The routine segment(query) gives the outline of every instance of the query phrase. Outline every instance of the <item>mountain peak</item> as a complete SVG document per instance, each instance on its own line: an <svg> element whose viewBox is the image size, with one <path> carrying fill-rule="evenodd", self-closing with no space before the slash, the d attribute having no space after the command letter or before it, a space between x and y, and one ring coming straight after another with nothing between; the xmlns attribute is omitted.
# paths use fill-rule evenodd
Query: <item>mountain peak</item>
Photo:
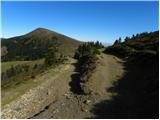
<svg viewBox="0 0 160 120"><path fill-rule="evenodd" d="M55 32L48 29L39 27L40 28L37 28L29 33L25 35L33 36L31 35L36 35L41 36L45 34L45 35L49 35L55 33Z"/></svg>
<svg viewBox="0 0 160 120"><path fill-rule="evenodd" d="M31 32L41 31L39 32L48 32L46 31L54 32L48 29L39 27L40 28L37 28Z"/></svg>
<svg viewBox="0 0 160 120"><path fill-rule="evenodd" d="M32 56L33 54L37 57L38 55L39 57L37 58L42 58L45 56L45 52L48 50L48 46L52 45L52 43L57 43L58 45L58 49L61 54L66 55L74 56L74 53L77 48L81 43L81 42L69 37L59 33L43 28L38 28L24 35L11 38L6 39L8 40L3 40L2 45L2 46L6 46L7 48L10 52L7 53L8 56L11 56L15 54L18 56L23 56L21 57L28 56L25 58L30 58L34 57ZM24 46L24 49L22 49L21 48L23 48L20 46ZM14 58L16 59L16 55ZM32 59L38 59L36 58L34 58ZM20 49L22 51L19 51ZM21 54L22 52L23 54L23 55ZM8 41L10 42L5 42ZM11 47L10 45L11 42ZM18 46L20 47L17 47ZM16 49L13 49L14 48ZM5 49L4 50L5 52Z"/></svg>

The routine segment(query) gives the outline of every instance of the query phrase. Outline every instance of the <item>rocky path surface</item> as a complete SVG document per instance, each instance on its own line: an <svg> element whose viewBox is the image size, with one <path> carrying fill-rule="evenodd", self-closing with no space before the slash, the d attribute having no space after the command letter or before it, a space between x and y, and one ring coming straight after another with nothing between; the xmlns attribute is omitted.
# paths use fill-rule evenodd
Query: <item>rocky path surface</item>
<svg viewBox="0 0 160 120"><path fill-rule="evenodd" d="M69 78L72 73L74 69L73 65L69 64L65 64L67 65L61 65L54 69L49 70L48 72L44 74L44 73L34 80L34 81L38 82L39 80L41 84L34 88L29 90L18 99L4 106L2 106L1 114L1 118L29 118L42 111L49 105L55 101L59 99L59 97L67 91L68 91L68 82Z"/></svg>
<svg viewBox="0 0 160 120"><path fill-rule="evenodd" d="M32 90L31 90L25 94L17 101L7 105L2 109L2 118L34 118L38 119L39 118L43 119L43 118L47 119L52 118L62 118L60 119L67 118L94 118L94 114L91 111L93 107L95 104L100 102L105 99L111 99L113 93L107 92L107 88L110 88L113 84L113 82L123 75L124 72L123 67L123 61L114 56L110 55L102 54L102 55L96 69L91 77L90 86L93 91L92 94L88 95L83 95L76 93L77 89L70 83L73 83L78 84L78 80L79 74L76 67L76 61L73 60L73 62L60 69L59 70L55 76L47 75L46 74L40 79L44 79L45 82L36 88Z"/></svg>
<svg viewBox="0 0 160 120"><path fill-rule="evenodd" d="M76 93L72 91L72 86L68 86L70 87L70 89L66 91L66 93L62 95L60 99L50 104L45 110L34 116L32 118L38 119L41 118L46 118L51 119L49 118L56 119L63 119L68 118L72 119L77 118L94 118L94 114L91 111L94 105L105 99L111 99L113 92L112 94L106 91L106 89L112 86L113 82L123 75L124 72L123 67L123 61L114 56L110 55L102 54L98 65L91 78L90 86L93 91L91 95L84 95L76 94ZM77 79L72 79L70 78L68 85L70 85L69 83L76 80Z"/></svg>

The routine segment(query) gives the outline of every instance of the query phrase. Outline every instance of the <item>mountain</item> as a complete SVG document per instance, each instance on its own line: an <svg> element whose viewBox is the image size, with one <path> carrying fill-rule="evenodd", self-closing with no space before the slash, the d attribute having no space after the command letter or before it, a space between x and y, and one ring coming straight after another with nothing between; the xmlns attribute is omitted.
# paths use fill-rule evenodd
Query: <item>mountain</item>
<svg viewBox="0 0 160 120"><path fill-rule="evenodd" d="M154 31L156 32L151 32L149 33L145 32L140 34L134 35L131 37L126 37L124 41L124 42L119 41L121 40L116 40L114 44L114 45L108 47L105 51L106 53L110 53L116 55L120 57L127 57L141 55L143 54L148 55L156 55L154 54L158 55L159 53L159 31Z"/></svg>
<svg viewBox="0 0 160 120"><path fill-rule="evenodd" d="M2 49L1 47L2 57L2 61L15 60L32 60L36 59L43 58L48 48L52 47L53 45L56 46L61 54L66 55L73 56L76 49L81 43L80 41L74 39L64 35L58 33L44 28L38 28L34 30L33 31L21 36L14 37L6 39L1 39L1 43Z"/></svg>

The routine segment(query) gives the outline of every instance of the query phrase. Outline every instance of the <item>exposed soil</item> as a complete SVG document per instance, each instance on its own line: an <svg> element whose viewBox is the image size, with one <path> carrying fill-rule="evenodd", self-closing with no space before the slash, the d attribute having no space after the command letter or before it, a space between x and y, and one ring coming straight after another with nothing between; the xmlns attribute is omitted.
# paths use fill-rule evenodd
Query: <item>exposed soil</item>
<svg viewBox="0 0 160 120"><path fill-rule="evenodd" d="M75 70L71 76L71 78L67 81L70 83L62 87L68 87L68 85L70 89L66 90L65 94L61 95L61 97L56 101L51 104L43 111L38 114L37 114L30 118L62 118L60 119L67 118L71 118L69 119L76 118L92 118L95 116L94 115L91 111L95 103L96 104L105 99L111 99L113 94L113 93L106 92L106 88L110 88L112 86L113 82L123 75L123 62L119 59L114 56L110 55L102 54L102 55L96 69L90 79L87 86L91 88L93 93L89 95L85 95L81 94L81 91L79 87L79 81L78 67L77 63L75 66Z"/></svg>
<svg viewBox="0 0 160 120"><path fill-rule="evenodd" d="M43 100L43 102L40 102L41 98L37 98L37 102L36 104L34 99L35 106L39 104L43 104L34 112L34 106L31 108L30 106L30 114L28 111L28 114L22 115L22 113L26 111L24 107L29 107L27 106L21 107L21 110L18 110L14 109L13 111L13 106L17 105L17 100L16 102L12 102L11 105L4 106L2 110L2 118L42 118L40 119L46 118L44 119L51 118L71 118L69 119L76 118L94 118L95 116L93 112L91 112L95 104L107 99L111 99L114 94L115 93L107 92L106 89L112 87L114 82L115 81L122 77L124 72L123 65L123 61L114 56L110 55L102 54L99 63L94 71L87 84L87 86L91 88L93 93L89 95L85 95L81 94L81 91L79 87L80 83L78 65L76 61L77 60L72 60L71 64L69 64L65 71L64 68L59 69L59 73L57 73L57 77L53 77L49 73L50 77L45 75L43 75L47 77L42 85L38 86L42 88L46 83L45 87L47 87L48 85L48 90L52 92L49 93L47 92L48 97ZM36 93L41 91L41 89L38 90L40 91L36 90L32 91L32 95L35 91L34 95L38 94L39 96L40 94L41 93ZM24 99L19 99L19 106L23 106L21 101ZM51 84L51 88L55 88L53 89L49 89ZM44 92L47 88L46 88L42 90ZM33 103L31 99L29 102ZM16 116L10 114L14 114L16 113ZM53 96L50 99L49 96ZM45 97L47 96L42 96Z"/></svg>

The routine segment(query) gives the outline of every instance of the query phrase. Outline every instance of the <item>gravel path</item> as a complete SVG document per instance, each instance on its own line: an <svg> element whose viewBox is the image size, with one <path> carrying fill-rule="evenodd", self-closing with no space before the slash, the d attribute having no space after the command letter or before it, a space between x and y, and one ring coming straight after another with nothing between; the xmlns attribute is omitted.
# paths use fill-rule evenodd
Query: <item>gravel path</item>
<svg viewBox="0 0 160 120"><path fill-rule="evenodd" d="M38 78L36 78L36 81L40 81L43 80L44 82L38 86L28 91L17 100L10 103L2 107L1 116L1 118L20 118L28 118L33 116L43 110L47 106L51 103L59 99L59 95L63 94L69 89L67 84L68 84L69 77L73 70L73 66L69 64L70 65L64 65L52 70L48 73L47 73L42 76ZM54 76L52 75L54 72ZM60 88L62 89L59 89Z"/></svg>
<svg viewBox="0 0 160 120"><path fill-rule="evenodd" d="M12 102L12 103L7 105L2 108L2 118L39 118L43 119L43 118L47 119L52 118L71 118L69 119L76 118L93 118L94 114L90 112L95 104L105 99L111 99L112 94L106 91L107 88L111 87L113 82L123 75L124 72L123 67L123 61L122 61L116 57L111 55L102 54L99 63L90 80L89 81L88 87L90 87L93 91L91 95L80 95L72 92L71 89L72 89L70 85L71 82L77 80L71 76L75 75L73 74L78 74L78 72L74 70L76 69L74 64L76 61L73 62L60 68L55 76L48 75L46 74L40 78L38 79L44 79L44 83L33 89L32 89L25 94L17 101Z"/></svg>
<svg viewBox="0 0 160 120"><path fill-rule="evenodd" d="M105 99L111 99L113 92L112 94L106 91L107 88L111 87L113 82L123 75L123 61L114 56L110 55L102 54L98 65L96 69L90 79L88 83L88 87L93 90L92 94L90 95L80 95L76 94L69 90L64 94L62 95L60 99L54 102L47 107L48 108L31 118L40 119L38 118L44 119L46 118L51 119L49 118L56 119L75 119L90 118L94 118L94 114L91 111L94 105ZM75 79L71 79L68 81L77 80Z"/></svg>

